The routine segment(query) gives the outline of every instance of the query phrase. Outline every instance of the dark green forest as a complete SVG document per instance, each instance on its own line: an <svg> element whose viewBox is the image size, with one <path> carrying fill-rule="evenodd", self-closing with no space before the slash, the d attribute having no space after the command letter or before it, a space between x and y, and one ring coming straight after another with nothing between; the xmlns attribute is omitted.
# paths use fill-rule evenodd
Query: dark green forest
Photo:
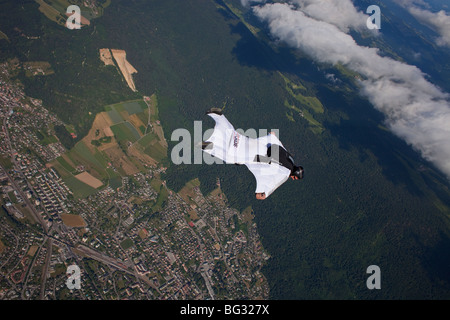
<svg viewBox="0 0 450 320"><path fill-rule="evenodd" d="M101 17L82 30L68 30L53 23L38 12L35 1L0 1L0 29L9 36L10 42L0 40L2 60L16 55L21 61L49 60L55 74L27 78L23 73L18 76L25 85L27 95L42 99L45 105L65 122L74 125L80 139L87 133L96 113L105 105L145 95L158 94L159 114L170 150L178 141L170 141L171 132L178 128L186 128L192 132L194 121L203 119L203 131L215 124L203 112L212 107L220 107L236 128L279 129L280 139L298 163L306 169L303 181L288 181L265 201L255 200L255 180L245 166L223 165L170 165L165 177L169 187L177 191L191 178L200 177L202 192L214 190L217 176L231 205L242 210L251 204L264 247L271 256L263 270L269 282L271 299L450 299L450 194L448 181L404 142L383 128L383 116L358 94L358 88L340 70L328 65L318 65L292 49L272 43L265 26L247 14L238 1L204 0L168 1L114 0ZM314 132L306 119L294 112L288 120L286 102L294 103L280 72L292 82L302 84L301 94L318 98L324 106L324 112L313 116L326 129L320 133ZM139 71L134 76L138 93L132 93L114 67L103 65L97 52L100 48L125 49L128 61ZM381 270L381 290L368 290L366 268L377 264ZM250 32L240 18L227 8L227 2L243 10L245 19L260 29L258 38ZM323 77L329 71L341 77L342 85L336 88ZM19 35L16 26L26 34L41 37L31 41Z"/></svg>

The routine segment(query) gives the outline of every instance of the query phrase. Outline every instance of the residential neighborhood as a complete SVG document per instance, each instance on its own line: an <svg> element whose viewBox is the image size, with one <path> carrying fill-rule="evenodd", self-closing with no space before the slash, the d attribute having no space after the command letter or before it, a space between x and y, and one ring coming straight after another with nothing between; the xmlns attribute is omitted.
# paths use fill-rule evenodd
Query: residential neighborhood
<svg viewBox="0 0 450 320"><path fill-rule="evenodd" d="M19 66L10 61L0 65L0 200L0 299L54 300L67 299L95 300L100 299L160 300L187 299L211 300L218 299L268 299L269 287L261 270L269 256L262 246L251 207L241 212L229 206L218 179L216 189L207 195L202 193L198 179L190 182L179 192L168 189L162 176L165 170L163 166L149 166L138 172L122 177L118 188L105 184L84 198L74 194L74 189L50 163L68 151L55 135L53 127L65 124L46 109L40 100L27 97L21 84L10 77L10 71ZM80 289L72 289L68 284L71 274L67 273L68 267L74 265L80 268Z"/></svg>

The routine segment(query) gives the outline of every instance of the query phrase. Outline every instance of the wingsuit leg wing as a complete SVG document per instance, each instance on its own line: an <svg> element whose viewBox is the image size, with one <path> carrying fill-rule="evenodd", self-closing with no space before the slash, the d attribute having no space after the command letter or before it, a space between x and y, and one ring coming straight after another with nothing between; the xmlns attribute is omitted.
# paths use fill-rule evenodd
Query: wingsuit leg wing
<svg viewBox="0 0 450 320"><path fill-rule="evenodd" d="M228 150L231 139L234 131L234 127L223 114L219 114L211 112L207 113L215 122L214 130L212 134L205 142L209 147L204 148L204 152L206 152L228 163L233 163L230 159Z"/></svg>

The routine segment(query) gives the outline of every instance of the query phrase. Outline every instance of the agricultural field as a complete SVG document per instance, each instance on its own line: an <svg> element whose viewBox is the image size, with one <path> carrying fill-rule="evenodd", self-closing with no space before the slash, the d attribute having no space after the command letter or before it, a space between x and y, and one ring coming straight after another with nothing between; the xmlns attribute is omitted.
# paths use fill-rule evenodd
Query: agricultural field
<svg viewBox="0 0 450 320"><path fill-rule="evenodd" d="M62 214L61 217L65 225L71 227L85 227L86 225L86 223L82 217L78 215L68 214Z"/></svg>
<svg viewBox="0 0 450 320"><path fill-rule="evenodd" d="M73 193L75 198L85 198L97 192L97 189L93 188L77 179L77 178L73 176L68 176L70 177L63 178L63 179L65 183L70 189Z"/></svg>
<svg viewBox="0 0 450 320"><path fill-rule="evenodd" d="M75 197L85 197L102 188L109 186L114 189L122 187L122 177L132 175L149 167L157 167L167 156L167 144L158 118L157 99L155 95L144 100L133 100L105 106L104 111L96 115L92 126L87 135L65 154L53 161L50 165L54 167L74 193ZM163 195L157 202L159 206L164 202L167 195Z"/></svg>
<svg viewBox="0 0 450 320"><path fill-rule="evenodd" d="M45 15L49 19L59 24L60 25L65 26L67 19L68 15L66 12L68 7L73 4L80 6L81 16L81 26L90 25L90 20L97 18L103 15L104 9L110 5L110 0L107 1L103 4L98 3L96 6L88 7L84 6L84 1L52 0L35 0L35 2L39 4L39 11Z"/></svg>
<svg viewBox="0 0 450 320"><path fill-rule="evenodd" d="M64 12L59 11L53 6L47 3L43 0L34 0L40 5L39 7L39 11L44 14L47 18L59 24L60 25L64 26L66 22L65 11L64 9Z"/></svg>
<svg viewBox="0 0 450 320"><path fill-rule="evenodd" d="M146 164L153 165L160 162L167 157L167 142L165 139L161 124L160 126L157 104L157 98L155 94L150 97L144 97L144 101L140 100L130 101L105 107L105 110L114 125L110 127L113 132L115 137L122 149L127 148L134 156L138 158Z"/></svg>
<svg viewBox="0 0 450 320"><path fill-rule="evenodd" d="M140 138L140 135L138 131L132 126L130 122L124 122L120 123L111 127L111 129L113 133L117 140L122 141L130 142L134 143L136 141Z"/></svg>
<svg viewBox="0 0 450 320"><path fill-rule="evenodd" d="M93 188L99 188L103 185L101 181L97 179L88 173L88 172L85 171L81 173L76 175L75 177L82 182L86 184L87 184Z"/></svg>

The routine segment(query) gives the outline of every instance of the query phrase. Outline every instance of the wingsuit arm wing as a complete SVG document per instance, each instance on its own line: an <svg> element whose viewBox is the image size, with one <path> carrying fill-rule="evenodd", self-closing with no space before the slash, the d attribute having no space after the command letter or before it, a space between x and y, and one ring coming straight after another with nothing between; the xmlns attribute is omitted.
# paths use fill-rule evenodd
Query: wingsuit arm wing
<svg viewBox="0 0 450 320"><path fill-rule="evenodd" d="M281 141L277 138L275 134L269 134L265 136L263 136L258 138L258 140L267 145L268 144L274 144L279 145L283 147L284 147Z"/></svg>
<svg viewBox="0 0 450 320"><path fill-rule="evenodd" d="M256 188L255 193L265 193L266 198L271 194L288 179L290 174L290 170L282 166L276 164L258 163L248 163L250 164L245 164L255 177L256 181Z"/></svg>

